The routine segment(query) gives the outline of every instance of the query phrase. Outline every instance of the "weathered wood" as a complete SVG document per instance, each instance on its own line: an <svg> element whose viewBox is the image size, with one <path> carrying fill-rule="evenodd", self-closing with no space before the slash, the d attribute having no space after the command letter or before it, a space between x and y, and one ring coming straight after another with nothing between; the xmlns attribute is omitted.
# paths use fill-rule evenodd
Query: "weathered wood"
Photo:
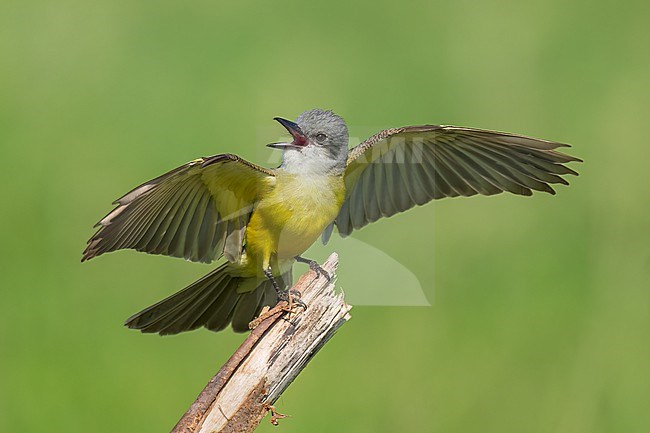
<svg viewBox="0 0 650 433"><path fill-rule="evenodd" d="M311 271L301 277L292 289L302 292L302 300L308 306L304 312L299 307L291 313L283 312L284 302L267 312L242 344L211 380L174 428L171 433L224 433L228 432L247 433L255 429L282 393L297 376L316 353L350 317L348 313L351 307L344 302L343 295L334 293L335 272L338 265L338 257L334 252L322 266L331 275L331 282L324 275L318 276ZM272 421L276 422L282 415L272 411Z"/></svg>

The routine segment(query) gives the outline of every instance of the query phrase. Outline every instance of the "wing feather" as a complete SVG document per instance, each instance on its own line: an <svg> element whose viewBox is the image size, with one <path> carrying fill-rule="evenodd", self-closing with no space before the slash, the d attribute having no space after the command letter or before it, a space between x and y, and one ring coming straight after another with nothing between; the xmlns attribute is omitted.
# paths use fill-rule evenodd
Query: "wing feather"
<svg viewBox="0 0 650 433"><path fill-rule="evenodd" d="M377 174L376 181L378 186L374 192L377 203L380 210L380 214L384 217L397 213L395 201L392 196L393 192L389 185L389 176L387 168L384 164L378 164L374 170Z"/></svg>
<svg viewBox="0 0 650 433"><path fill-rule="evenodd" d="M575 171L563 164L582 160L555 150L560 147L570 147L565 144L513 134L478 129L449 126L425 125L389 129L374 135L351 150L349 156L345 174L346 198L334 223L342 237L382 217L387 217L432 200L447 197L498 194L505 191L520 195L531 195L534 190L555 194L552 184L569 184L563 175L578 175ZM325 238L329 238L330 230Z"/></svg>
<svg viewBox="0 0 650 433"><path fill-rule="evenodd" d="M230 261L239 260L248 219L262 191L272 187L275 173L230 154L222 154L189 162L137 187L114 202L118 206L97 224L100 228L89 241L81 261L88 260L104 253L127 248L154 254L161 254L209 263L225 254Z"/></svg>
<svg viewBox="0 0 650 433"><path fill-rule="evenodd" d="M184 257L188 257L192 261L198 261L199 255L199 232L201 228L203 219L207 217L207 208L210 197L210 192L204 189L197 201L197 204L192 215L191 221L188 225L186 234L187 242L184 243L185 247L184 253Z"/></svg>

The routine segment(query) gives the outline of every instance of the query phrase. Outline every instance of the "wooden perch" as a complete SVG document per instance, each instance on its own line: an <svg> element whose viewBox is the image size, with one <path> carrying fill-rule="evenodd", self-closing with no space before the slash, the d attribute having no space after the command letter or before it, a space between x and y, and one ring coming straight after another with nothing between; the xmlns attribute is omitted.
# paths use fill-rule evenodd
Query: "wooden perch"
<svg viewBox="0 0 650 433"><path fill-rule="evenodd" d="M308 307L303 311L299 306L291 313L286 313L286 303L282 302L265 314L243 343L210 381L195 401L173 429L171 433L219 433L232 432L245 433L254 431L266 414L271 411L271 422L277 425L277 419L284 418L271 406L298 375L316 353L350 317L348 313L351 307L344 302L343 294L334 294L334 281L338 260L337 254L333 253L321 267L331 275L331 282L324 275L318 276L312 271L302 276L292 289L302 292L302 300Z"/></svg>

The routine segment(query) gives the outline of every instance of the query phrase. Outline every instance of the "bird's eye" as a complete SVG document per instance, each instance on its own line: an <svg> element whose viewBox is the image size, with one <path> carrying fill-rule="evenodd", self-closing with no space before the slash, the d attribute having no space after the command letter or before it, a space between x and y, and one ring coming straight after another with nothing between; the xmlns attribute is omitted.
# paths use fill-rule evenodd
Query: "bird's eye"
<svg viewBox="0 0 650 433"><path fill-rule="evenodd" d="M320 143L324 143L327 138L326 134L322 133L318 133L315 137L316 141Z"/></svg>

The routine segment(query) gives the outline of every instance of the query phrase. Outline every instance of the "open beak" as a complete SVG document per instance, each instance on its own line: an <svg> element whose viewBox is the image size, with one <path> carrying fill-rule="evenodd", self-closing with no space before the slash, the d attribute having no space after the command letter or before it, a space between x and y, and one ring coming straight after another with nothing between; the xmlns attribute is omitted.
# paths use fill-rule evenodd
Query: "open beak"
<svg viewBox="0 0 650 433"><path fill-rule="evenodd" d="M300 148L306 146L307 142L307 138L297 124L293 122L279 117L275 117L274 120L278 121L282 126L284 126L291 135L293 137L293 141L289 143L271 143L266 146L280 149L289 147Z"/></svg>

